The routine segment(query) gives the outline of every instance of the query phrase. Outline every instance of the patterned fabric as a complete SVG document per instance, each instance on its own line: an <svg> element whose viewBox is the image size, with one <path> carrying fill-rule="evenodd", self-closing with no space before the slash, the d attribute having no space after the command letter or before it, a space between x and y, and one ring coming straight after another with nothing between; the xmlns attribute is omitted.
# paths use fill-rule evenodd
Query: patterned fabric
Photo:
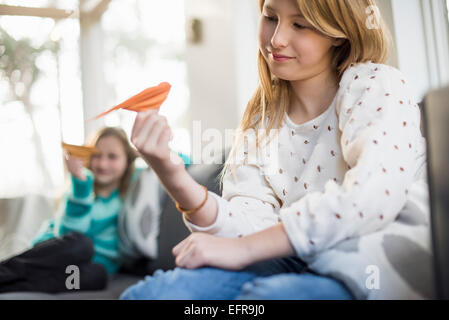
<svg viewBox="0 0 449 320"><path fill-rule="evenodd" d="M184 220L190 230L206 232L226 237L244 236L264 229L282 221L288 236L298 256L308 263L310 269L320 274L334 277L344 282L358 299L416 299L432 297L430 230L425 141L420 131L420 109L413 100L405 76L398 70L389 66L369 62L352 66L343 75L338 92L328 109L316 118L302 124L295 124L286 113L278 138L261 153L270 156L250 158L256 153L250 142L255 140L255 133L249 136L249 147L239 150L245 157L245 162L236 168L234 175L227 173L223 183L223 197L210 193L218 202L219 210L217 218L213 225L202 229ZM268 152L273 143L277 143L277 154Z"/></svg>
<svg viewBox="0 0 449 320"><path fill-rule="evenodd" d="M158 242L160 215L163 208L163 203L166 193L157 175L150 167L140 171L138 177L130 186L121 211L119 217L118 232L119 230L120 247L119 247L124 263L132 263L133 260L143 256L150 259L156 259L158 254ZM186 169L190 166L192 161L188 155L178 152L178 154L184 162Z"/></svg>

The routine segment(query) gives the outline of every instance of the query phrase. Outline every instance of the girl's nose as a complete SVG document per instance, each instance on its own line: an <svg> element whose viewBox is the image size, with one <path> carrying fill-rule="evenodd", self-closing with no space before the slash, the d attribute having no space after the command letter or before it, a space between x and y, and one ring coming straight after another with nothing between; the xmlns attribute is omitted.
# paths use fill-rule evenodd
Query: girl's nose
<svg viewBox="0 0 449 320"><path fill-rule="evenodd" d="M106 157L102 157L100 158L98 163L100 168L105 168L107 165L107 159Z"/></svg>
<svg viewBox="0 0 449 320"><path fill-rule="evenodd" d="M280 23L278 23L278 24L271 40L271 44L273 48L283 48L287 47L288 43L288 32L284 26Z"/></svg>

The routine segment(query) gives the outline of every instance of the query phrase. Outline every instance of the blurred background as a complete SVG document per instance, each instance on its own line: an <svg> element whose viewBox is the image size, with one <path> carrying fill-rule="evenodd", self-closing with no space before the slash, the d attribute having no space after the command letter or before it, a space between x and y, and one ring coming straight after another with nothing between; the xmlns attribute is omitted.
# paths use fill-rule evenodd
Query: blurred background
<svg viewBox="0 0 449 320"><path fill-rule="evenodd" d="M129 135L136 113L121 110L96 121L86 121L146 88L166 81L172 84L171 94L160 110L167 117L175 135L170 147L189 155L195 154L195 149L208 143L207 139L200 141L191 139L196 133L212 128L223 134L226 129L235 129L257 84L256 54L257 50L258 0L0 0L0 260L23 250L37 231L43 221L54 215L54 202L63 190L66 179L60 141L82 145L96 129L106 126L122 126ZM395 46L388 64L399 68L411 81L417 101L421 101L427 91L449 85L449 0L377 0L379 8L394 36ZM217 146L218 151L230 146L224 144Z"/></svg>

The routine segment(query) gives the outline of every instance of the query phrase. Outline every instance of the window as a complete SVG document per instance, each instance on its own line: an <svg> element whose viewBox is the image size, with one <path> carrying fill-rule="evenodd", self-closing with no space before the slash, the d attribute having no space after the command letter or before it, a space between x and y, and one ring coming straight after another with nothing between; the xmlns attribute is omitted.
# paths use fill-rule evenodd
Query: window
<svg viewBox="0 0 449 320"><path fill-rule="evenodd" d="M446 0L447 4L447 10L448 22L449 20L449 0Z"/></svg>
<svg viewBox="0 0 449 320"><path fill-rule="evenodd" d="M29 193L38 193L53 196L58 192L64 181L63 166L60 146L62 123L66 126L65 134L75 134L79 129L70 130L70 126L77 122L82 124L82 112L72 114L70 121L60 117L60 112L64 115L66 110L75 110L81 108L81 100L78 51L79 26L77 19L64 19L57 22L49 18L14 16L0 16L0 30L1 34L0 47L0 145L2 149L0 160L0 198L16 197ZM47 1L5 1L10 5L47 5ZM70 4L75 5L75 1L58 1L58 4L66 4L68 9Z"/></svg>
<svg viewBox="0 0 449 320"><path fill-rule="evenodd" d="M188 108L189 94L187 83L187 69L185 61L185 33L184 0L165 1L153 0L133 0L131 1L112 1L104 15L101 22L105 35L104 42L105 65L104 70L108 100L110 107L122 101L148 87L167 81L173 86L168 98L161 108L160 113L168 118L170 124L176 136L171 145L173 149L189 153L190 147L190 141L187 130L181 130L188 127L188 117L185 116ZM130 134L135 116L133 112L119 110L107 116L104 122L108 125L120 125Z"/></svg>
<svg viewBox="0 0 449 320"><path fill-rule="evenodd" d="M449 83L449 38L448 15L447 9L448 1L444 0L423 1L413 0L396 0L391 2L398 62L399 67L411 81L415 100L421 101L425 94L431 90L445 86Z"/></svg>
<svg viewBox="0 0 449 320"><path fill-rule="evenodd" d="M84 144L85 130L81 73L82 62L80 55L80 23L76 16L56 20L49 18L0 15L0 145L2 149L0 160L0 198L18 197L30 193L38 193L53 197L59 194L64 183L64 169L60 140L74 144ZM187 130L181 130L188 126L186 114L189 100L184 57L185 44L184 19L184 1L129 0L110 2L100 21L101 39L104 43L102 77L95 78L94 87L104 86L105 105L98 107L105 110L146 88L164 81L171 83L173 88L161 111L169 120L171 127L180 129L174 131L176 137L170 146L174 149L188 153L190 149L190 141ZM75 11L79 5L79 0L5 0L1 5L67 9ZM111 126L121 126L130 134L135 113L121 110L104 117L105 124ZM9 71L13 60L18 58L17 50L11 50L11 45L23 45L26 59ZM28 77L35 71L36 78Z"/></svg>

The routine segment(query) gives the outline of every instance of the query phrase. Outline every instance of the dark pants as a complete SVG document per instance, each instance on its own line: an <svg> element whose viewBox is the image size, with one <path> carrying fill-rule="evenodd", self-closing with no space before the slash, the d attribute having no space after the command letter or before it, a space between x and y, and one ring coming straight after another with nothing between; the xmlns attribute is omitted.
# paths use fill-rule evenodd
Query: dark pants
<svg viewBox="0 0 449 320"><path fill-rule="evenodd" d="M56 293L83 290L103 290L107 285L108 276L106 270L101 264L91 262L94 254L94 250L92 242L87 236L77 232L71 232L63 236L50 239L37 244L32 248L20 254L0 263L0 293L11 292L35 292ZM75 268L67 268L70 266L75 266Z"/></svg>

